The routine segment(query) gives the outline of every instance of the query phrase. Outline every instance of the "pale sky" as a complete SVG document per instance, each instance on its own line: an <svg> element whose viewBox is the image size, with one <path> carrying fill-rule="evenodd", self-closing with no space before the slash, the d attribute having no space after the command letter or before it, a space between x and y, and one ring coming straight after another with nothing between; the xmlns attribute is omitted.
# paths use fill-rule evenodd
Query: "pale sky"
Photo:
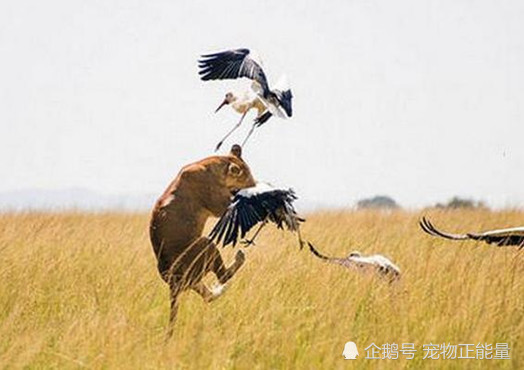
<svg viewBox="0 0 524 370"><path fill-rule="evenodd" d="M286 121L274 118L257 131L245 149L245 157L257 179L293 187L304 202L344 208L363 197L386 193L406 207L420 207L458 195L486 201L490 206L524 206L524 1L385 1L108 1L14 1L0 1L0 192L22 189L61 189L80 187L107 194L160 194L184 164L211 155L217 142L239 119L229 107L213 114L226 92L244 85L229 81L203 82L198 79L196 60L200 54L230 48L245 47L258 50L271 82L286 73L294 94L294 117ZM223 146L225 152L233 142L241 142L255 113L250 113L243 129Z"/></svg>

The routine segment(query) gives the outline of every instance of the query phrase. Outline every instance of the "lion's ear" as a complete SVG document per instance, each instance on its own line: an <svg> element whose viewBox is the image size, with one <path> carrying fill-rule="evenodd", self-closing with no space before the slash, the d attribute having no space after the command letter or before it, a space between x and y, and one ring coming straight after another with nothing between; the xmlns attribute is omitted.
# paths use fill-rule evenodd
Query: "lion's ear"
<svg viewBox="0 0 524 370"><path fill-rule="evenodd" d="M242 173L242 169L237 164L231 163L230 163L228 167L228 175L232 176L233 177L239 177Z"/></svg>
<svg viewBox="0 0 524 370"><path fill-rule="evenodd" d="M238 158L241 158L242 154L242 149L240 145L236 144L235 144L231 147L230 154L230 155L234 156Z"/></svg>

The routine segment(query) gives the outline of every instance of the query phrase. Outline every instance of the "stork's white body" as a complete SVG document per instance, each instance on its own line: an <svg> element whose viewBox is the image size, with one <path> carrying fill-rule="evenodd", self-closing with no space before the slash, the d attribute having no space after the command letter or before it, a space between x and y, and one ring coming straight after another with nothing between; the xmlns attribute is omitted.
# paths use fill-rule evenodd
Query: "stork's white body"
<svg viewBox="0 0 524 370"><path fill-rule="evenodd" d="M233 94L232 101L230 105L236 112L243 115L247 113L250 109L256 109L257 113L257 117L261 116L263 112L267 109L265 105L258 95L249 90L247 90L240 94Z"/></svg>

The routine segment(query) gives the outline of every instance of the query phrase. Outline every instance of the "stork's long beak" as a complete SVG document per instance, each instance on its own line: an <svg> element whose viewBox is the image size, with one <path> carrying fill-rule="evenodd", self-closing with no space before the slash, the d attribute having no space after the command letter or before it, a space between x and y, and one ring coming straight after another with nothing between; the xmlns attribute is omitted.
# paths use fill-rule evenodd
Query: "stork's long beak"
<svg viewBox="0 0 524 370"><path fill-rule="evenodd" d="M226 100L225 98L224 100L215 111L216 114L224 105L228 104L227 98Z"/></svg>

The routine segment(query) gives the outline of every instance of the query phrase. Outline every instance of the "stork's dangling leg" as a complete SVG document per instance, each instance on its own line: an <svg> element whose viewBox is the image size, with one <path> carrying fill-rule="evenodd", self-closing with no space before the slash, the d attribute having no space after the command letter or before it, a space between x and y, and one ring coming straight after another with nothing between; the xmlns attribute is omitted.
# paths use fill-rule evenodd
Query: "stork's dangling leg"
<svg viewBox="0 0 524 370"><path fill-rule="evenodd" d="M301 236L300 230L301 229L297 228L297 232L298 240L300 248L300 250L302 250L305 243Z"/></svg>
<svg viewBox="0 0 524 370"><path fill-rule="evenodd" d="M247 113L247 111L243 113L239 122L225 135L217 145L215 149L215 151L218 151L223 143L241 124L243 120Z"/></svg>
<svg viewBox="0 0 524 370"><path fill-rule="evenodd" d="M257 236L261 230L268 222L267 218L266 218L259 227L255 233L250 240L245 240L241 242L246 246L253 245L255 245L254 241Z"/></svg>
<svg viewBox="0 0 524 370"><path fill-rule="evenodd" d="M254 123L251 128L249 132L248 133L248 134L242 143L241 146L244 147L249 137L250 137L254 130L256 126L256 123Z"/></svg>
<svg viewBox="0 0 524 370"><path fill-rule="evenodd" d="M266 122L271 118L273 114L268 110L266 110L263 114L259 115L254 121L254 122L258 128L259 127Z"/></svg>
<svg viewBox="0 0 524 370"><path fill-rule="evenodd" d="M263 114L259 115L254 121L253 125L248 134L244 140L242 144L243 147L251 135L256 127L259 127L266 122L272 117L272 113L266 110Z"/></svg>

